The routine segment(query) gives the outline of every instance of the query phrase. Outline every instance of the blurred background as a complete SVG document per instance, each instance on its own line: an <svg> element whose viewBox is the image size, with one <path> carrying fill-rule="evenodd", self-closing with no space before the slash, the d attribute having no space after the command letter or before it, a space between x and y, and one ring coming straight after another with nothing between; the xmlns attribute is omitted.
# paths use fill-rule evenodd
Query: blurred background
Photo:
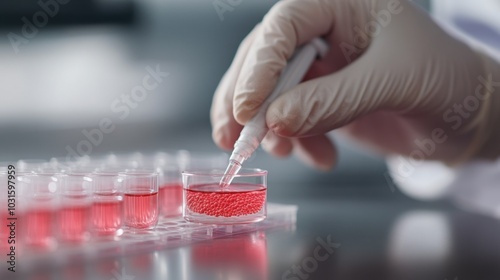
<svg viewBox="0 0 500 280"><path fill-rule="evenodd" d="M0 30L2 34L0 44L0 131L0 152L3 161L31 158L63 157L74 151L91 155L137 151L150 152L163 149L186 149L204 152L219 152L212 140L209 113L213 93L221 77L230 64L240 42L276 1L272 0L244 1L233 1L234 6L220 5L217 1L143 0L139 1L125 0L46 1L44 8L34 1L1 1L0 6ZM303 165L295 158L275 159L260 150L248 164L270 170L270 183L312 183L335 182L354 186L384 184L385 165L380 157L371 154L339 137L334 136L340 151L339 165L333 172L321 173ZM147 67L169 73L154 89L148 90L140 101L127 103L126 98L130 98L133 88L141 85L145 76L149 75ZM96 145L78 147L80 142L87 139L84 133L93 134L103 119L111 119L114 130L103 134L103 139Z"/></svg>
<svg viewBox="0 0 500 280"><path fill-rule="evenodd" d="M213 93L220 79L230 64L240 42L277 1L273 0L208 0L46 0L43 8L36 1L12 0L0 2L0 162L23 159L62 157L82 152L94 156L111 153L149 152L183 149L206 153L221 152L212 141L209 114ZM268 250L270 266L278 276L311 253L316 244L316 238L330 235L343 244L339 256L333 257L317 274L331 275L333 270L344 279L457 279L498 279L487 274L493 268L498 276L499 226L497 218L486 217L459 210L441 201L430 203L417 202L395 191L386 180L386 166L383 158L333 133L339 152L338 166L332 172L322 173L305 166L297 158L277 159L260 150L246 165L269 170L269 201L298 205L297 230L292 240L280 232L269 239L269 247L261 240L254 251ZM480 19L496 23L499 19L495 9L484 9L470 1L438 0L433 3L432 9L436 18L450 22L474 36L484 35L492 45L500 43L480 23ZM139 255L139 264L147 263L142 269L132 266L135 276L159 271L168 258L174 267L188 270L176 260L186 258L184 250L192 250L194 254L208 249L201 246ZM169 73L149 80L158 86L147 90L135 101L131 94L155 71ZM480 188L472 175L481 174L474 170L458 178L477 192ZM392 277L375 277L381 269L397 273ZM211 246L218 252L229 246L223 240ZM426 9L431 8L427 0L413 1ZM200 258L195 261L212 266L211 259ZM484 192L483 197L496 198L499 193ZM90 143L88 135L95 138L100 133L98 144ZM471 200L471 192L463 191L464 200ZM426 264L406 271L408 264ZM500 213L498 204L490 203L496 214ZM235 240L238 250L245 241ZM500 3L496 0L483 0L482 3ZM461 14L474 14L476 21ZM432 275L418 278L420 272ZM36 280L40 271L33 271ZM86 265L94 269L94 263Z"/></svg>

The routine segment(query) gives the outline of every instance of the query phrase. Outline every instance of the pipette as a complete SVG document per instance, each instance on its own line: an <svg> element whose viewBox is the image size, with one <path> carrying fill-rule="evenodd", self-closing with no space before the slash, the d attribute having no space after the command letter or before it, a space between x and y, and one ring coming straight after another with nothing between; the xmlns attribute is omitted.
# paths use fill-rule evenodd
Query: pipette
<svg viewBox="0 0 500 280"><path fill-rule="evenodd" d="M297 49L292 57L288 62L279 79L277 85L273 91L264 102L255 116L247 122L242 130L238 139L235 143L234 149L229 160L229 164L220 182L220 186L224 188L230 185L234 177L240 170L244 161L248 159L258 147L269 130L266 123L266 113L269 106L280 94L290 89L300 83L317 56L324 57L328 50L328 46L322 39L316 38L307 44Z"/></svg>

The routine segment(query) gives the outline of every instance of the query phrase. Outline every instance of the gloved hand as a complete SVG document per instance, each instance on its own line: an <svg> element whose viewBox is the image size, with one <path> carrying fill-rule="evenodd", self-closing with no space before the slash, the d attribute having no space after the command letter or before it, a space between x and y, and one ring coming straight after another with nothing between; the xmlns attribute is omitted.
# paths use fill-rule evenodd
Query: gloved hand
<svg viewBox="0 0 500 280"><path fill-rule="evenodd" d="M261 104L272 91L287 60L298 46L318 36L325 38L330 45L330 52L323 60L315 62L308 73L306 81L284 93L270 105L266 117L270 130L263 143L264 149L278 156L285 156L295 149L303 159L321 169L328 169L333 165L336 155L334 147L325 134L330 131L339 128L360 141L384 153L405 155L418 159L435 159L450 163L454 163L477 157L494 158L500 154L500 126L495 126L494 121L500 117L500 65L487 55L473 49L445 32L424 12L406 0L347 1L343 0L285 0L276 4L242 43L231 66L223 78L214 96L211 113L214 140L223 149L231 149L245 123L258 111Z"/></svg>

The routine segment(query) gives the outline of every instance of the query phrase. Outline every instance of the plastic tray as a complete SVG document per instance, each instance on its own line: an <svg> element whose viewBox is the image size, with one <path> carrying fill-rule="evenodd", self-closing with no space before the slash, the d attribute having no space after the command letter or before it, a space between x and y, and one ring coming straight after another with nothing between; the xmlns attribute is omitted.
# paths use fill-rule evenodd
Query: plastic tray
<svg viewBox="0 0 500 280"><path fill-rule="evenodd" d="M225 237L233 235L277 228L284 228L289 229L295 227L296 220L297 206L269 203L267 207L267 218L263 221L251 224L223 225L216 225L200 224L187 222L181 218L169 219L161 219L156 229L152 231L141 233L130 233L126 232L118 238L112 239L93 239L81 245L69 245L61 244L55 249L50 251L40 252L25 249L20 252L18 260L23 262L23 266L40 265L46 262L61 263L76 259L84 260L88 258L92 259L116 256L154 250L160 250L168 248L183 246L198 242Z"/></svg>

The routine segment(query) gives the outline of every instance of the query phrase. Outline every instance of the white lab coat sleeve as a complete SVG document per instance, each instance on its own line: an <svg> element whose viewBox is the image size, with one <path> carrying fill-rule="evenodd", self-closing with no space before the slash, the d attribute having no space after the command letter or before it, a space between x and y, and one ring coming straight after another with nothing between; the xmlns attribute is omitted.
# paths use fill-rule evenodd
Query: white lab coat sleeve
<svg viewBox="0 0 500 280"><path fill-rule="evenodd" d="M500 159L494 162L486 162L477 161L467 163L457 168L452 168L438 162L430 161L419 161L399 156L391 156L387 158L388 172L395 183L401 191L411 197L422 200L427 200L448 198L465 208L500 217ZM446 30L473 47L480 48L500 61L500 0L478 0L474 1L434 0L431 6L432 13L437 22Z"/></svg>

